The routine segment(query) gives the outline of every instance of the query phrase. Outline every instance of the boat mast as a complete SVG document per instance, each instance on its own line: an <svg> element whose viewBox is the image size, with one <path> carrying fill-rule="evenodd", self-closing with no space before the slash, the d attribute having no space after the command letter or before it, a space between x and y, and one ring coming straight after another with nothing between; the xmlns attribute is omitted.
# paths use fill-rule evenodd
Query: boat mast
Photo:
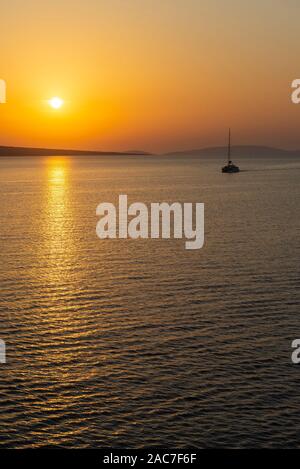
<svg viewBox="0 0 300 469"><path fill-rule="evenodd" d="M231 160L231 130L229 127L229 131L228 146L228 163L229 165L229 161Z"/></svg>

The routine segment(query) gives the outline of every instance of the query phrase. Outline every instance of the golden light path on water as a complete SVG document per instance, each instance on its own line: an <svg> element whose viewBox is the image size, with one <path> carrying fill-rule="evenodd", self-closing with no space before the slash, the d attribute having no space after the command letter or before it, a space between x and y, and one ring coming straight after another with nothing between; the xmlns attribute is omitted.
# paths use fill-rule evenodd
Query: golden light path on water
<svg viewBox="0 0 300 469"><path fill-rule="evenodd" d="M53 380L64 379L70 379L70 368L64 365L76 359L76 342L80 334L80 328L74 315L73 307L76 300L76 292L79 273L76 269L76 244L74 238L74 215L70 198L70 161L66 158L49 157L45 160L41 234L41 247L37 251L37 262L43 262L42 271L44 277L40 280L43 284L44 294L41 300L42 305L41 326L45 333L45 339L48 345L43 348L46 360L56 366L53 371L49 367L49 372ZM70 346L62 353L61 348L62 342L70 340ZM74 347L71 346L74 340Z"/></svg>
<svg viewBox="0 0 300 469"><path fill-rule="evenodd" d="M53 436L49 435L47 439L47 445L54 445L59 441L71 438L76 438L77 433L81 433L80 424L81 417L77 414L78 406L86 401L76 390L89 375L84 357L86 348L85 323L82 312L78 304L81 285L81 272L78 268L78 248L75 237L75 222L74 209L72 205L70 175L72 163L67 157L49 157L43 161L43 186L39 236L40 242L36 250L36 262L39 267L40 276L37 280L39 287L39 309L36 318L38 325L38 341L40 349L35 361L34 379L41 384L38 392L27 393L27 397L36 400L34 408L35 413L39 415L53 415L57 414L67 415L72 425L56 431ZM61 385L66 389L65 393L58 392Z"/></svg>
<svg viewBox="0 0 300 469"><path fill-rule="evenodd" d="M74 262L74 241L72 233L73 218L70 203L69 170L69 162L67 158L49 158L46 162L46 169L47 179L45 191L45 211L46 217L44 229L44 238L46 250L48 254L48 264L47 276L49 284L55 286L61 285L68 276L70 270Z"/></svg>

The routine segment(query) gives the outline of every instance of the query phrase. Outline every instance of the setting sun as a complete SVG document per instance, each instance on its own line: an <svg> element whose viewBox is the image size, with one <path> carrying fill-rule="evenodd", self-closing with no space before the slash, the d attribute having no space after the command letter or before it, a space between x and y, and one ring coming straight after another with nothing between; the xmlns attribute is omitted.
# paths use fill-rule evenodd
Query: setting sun
<svg viewBox="0 0 300 469"><path fill-rule="evenodd" d="M54 109L58 109L62 107L64 103L64 102L61 98L57 97L54 97L49 100L49 105Z"/></svg>

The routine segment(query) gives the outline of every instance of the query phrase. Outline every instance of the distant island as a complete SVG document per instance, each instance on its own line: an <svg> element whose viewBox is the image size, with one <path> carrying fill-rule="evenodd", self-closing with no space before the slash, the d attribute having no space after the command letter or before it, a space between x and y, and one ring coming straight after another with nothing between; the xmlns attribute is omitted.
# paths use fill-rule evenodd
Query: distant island
<svg viewBox="0 0 300 469"><path fill-rule="evenodd" d="M34 148L26 147L0 146L0 157L3 156L60 156L64 155L69 156L88 156L95 155L93 156L110 155L149 155L149 153L143 151L135 150L131 150L120 152L100 151L63 149Z"/></svg>
<svg viewBox="0 0 300 469"><path fill-rule="evenodd" d="M256 158L263 157L280 157L291 156L300 157L300 150L290 150L268 147L269 146L246 145L236 145L231 147L233 158L238 157ZM187 156L196 158L201 157L223 157L227 155L227 147L223 146L218 147L210 147L191 150L175 151L164 154L167 156L170 155L181 157Z"/></svg>

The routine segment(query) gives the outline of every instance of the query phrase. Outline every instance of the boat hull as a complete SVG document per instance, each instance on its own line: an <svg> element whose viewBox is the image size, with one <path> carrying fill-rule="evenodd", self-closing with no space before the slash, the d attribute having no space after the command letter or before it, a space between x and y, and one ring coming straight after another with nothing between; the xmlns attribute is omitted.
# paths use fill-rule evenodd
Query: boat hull
<svg viewBox="0 0 300 469"><path fill-rule="evenodd" d="M228 166L224 166L222 169L222 173L238 173L240 171L239 168L239 167L232 165Z"/></svg>

